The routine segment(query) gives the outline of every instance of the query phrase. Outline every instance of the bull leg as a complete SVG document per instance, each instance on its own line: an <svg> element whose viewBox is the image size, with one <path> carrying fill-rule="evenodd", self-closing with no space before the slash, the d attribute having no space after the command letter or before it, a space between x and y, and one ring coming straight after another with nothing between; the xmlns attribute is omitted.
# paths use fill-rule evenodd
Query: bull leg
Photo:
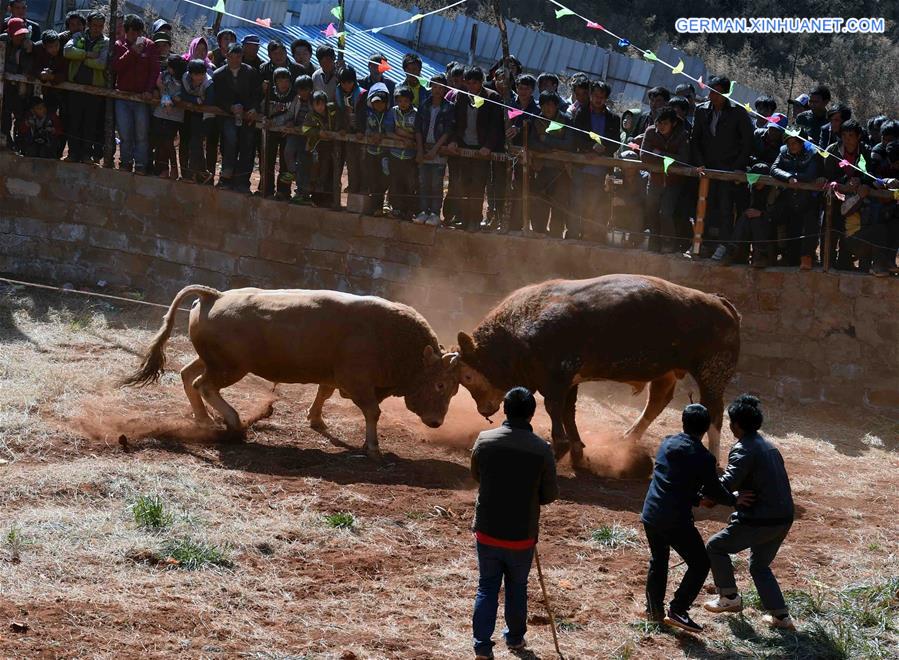
<svg viewBox="0 0 899 660"><path fill-rule="evenodd" d="M372 460L380 461L382 458L379 447L377 431L377 426L381 413L378 401L372 398L372 399L363 400L353 399L354 403L362 410L366 424L365 441L362 447Z"/></svg>
<svg viewBox="0 0 899 660"><path fill-rule="evenodd" d="M220 390L233 384L242 378L245 374L224 376L219 374L212 375L208 370L196 379L193 384L208 404L221 415L229 431L233 434L239 435L243 432L239 416L235 409L224 400L220 394Z"/></svg>
<svg viewBox="0 0 899 660"><path fill-rule="evenodd" d="M206 366L200 358L197 358L181 369L180 373L182 380L185 393L190 403L192 410L197 422L201 425L211 425L212 421L205 406L201 395L194 385L194 381L205 371Z"/></svg>
<svg viewBox="0 0 899 660"><path fill-rule="evenodd" d="M720 463L720 438L723 421L723 394L715 391L710 391L706 389L700 384L700 391L701 403L708 409L711 420L711 425L708 432L708 448L711 454L715 457L716 461Z"/></svg>
<svg viewBox="0 0 899 660"><path fill-rule="evenodd" d="M711 422L708 445L710 453L720 462L720 436L722 428L724 407L723 400L724 392L734 373L737 355L725 352L714 356L705 361L693 375L700 389L700 401L709 411Z"/></svg>
<svg viewBox="0 0 899 660"><path fill-rule="evenodd" d="M326 425L322 417L322 411L324 403L331 397L335 390L334 387L320 384L314 401L308 410L306 416L310 423L311 428L321 431L326 430Z"/></svg>
<svg viewBox="0 0 899 660"><path fill-rule="evenodd" d="M569 451L571 447L566 434L563 421L567 397L567 392L558 391L544 394L544 402L545 408L551 420L551 434L553 447L556 459L559 460Z"/></svg>
<svg viewBox="0 0 899 660"><path fill-rule="evenodd" d="M658 378L651 381L649 393L645 407L640 416L632 426L623 434L633 441L638 441L646 430L672 400L677 380L675 373L671 371Z"/></svg>
<svg viewBox="0 0 899 660"><path fill-rule="evenodd" d="M576 464L580 463L583 459L584 444L581 439L576 424L576 407L578 391L578 385L574 385L569 391L566 400L563 418L563 427L570 444L571 450L572 462Z"/></svg>

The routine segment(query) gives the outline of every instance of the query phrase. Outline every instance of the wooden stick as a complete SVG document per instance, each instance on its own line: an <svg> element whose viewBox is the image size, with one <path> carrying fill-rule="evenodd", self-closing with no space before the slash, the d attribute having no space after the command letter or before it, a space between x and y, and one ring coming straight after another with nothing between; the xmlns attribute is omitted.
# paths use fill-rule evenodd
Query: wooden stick
<svg viewBox="0 0 899 660"><path fill-rule="evenodd" d="M823 267L823 272L828 272L830 268L831 262L832 238L833 198L832 194L826 194L825 219L825 230L822 259Z"/></svg>
<svg viewBox="0 0 899 660"><path fill-rule="evenodd" d="M104 168L114 168L115 142L115 112L112 97L108 96L105 105L104 128L104 157L103 164ZM115 83L115 75L112 69L116 36L118 0L110 0L108 24L108 37L106 71L106 90L113 90ZM151 163L147 162L147 168L149 173Z"/></svg>
<svg viewBox="0 0 899 660"><path fill-rule="evenodd" d="M544 602L550 622L555 649L560 660L564 660L564 656L561 652L558 641L555 620L546 589L538 552L536 545L534 548L534 555L537 568L539 582L543 593Z"/></svg>
<svg viewBox="0 0 899 660"><path fill-rule="evenodd" d="M529 134L529 122L524 122L523 127L523 147L521 159L521 163L522 181L519 187L522 197L521 203L522 219L522 230L524 235L528 237L531 233L530 218L530 197L529 162L530 152L528 148Z"/></svg>
<svg viewBox="0 0 899 660"><path fill-rule="evenodd" d="M704 229L704 223L707 207L707 199L709 192L710 178L702 177L699 182L699 188L697 202L696 214L694 224L694 232L692 250L693 255L699 255L702 241L702 236Z"/></svg>

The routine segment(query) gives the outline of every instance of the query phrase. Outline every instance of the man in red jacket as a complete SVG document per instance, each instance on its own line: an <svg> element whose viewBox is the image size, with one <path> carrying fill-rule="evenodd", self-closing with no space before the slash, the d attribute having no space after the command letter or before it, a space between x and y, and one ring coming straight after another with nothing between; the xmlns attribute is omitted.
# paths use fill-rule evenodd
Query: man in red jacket
<svg viewBox="0 0 899 660"><path fill-rule="evenodd" d="M141 18L129 13L124 20L125 37L116 41L114 48L112 69L116 74L116 87L119 91L139 94L146 100L152 99L157 79L160 73L158 52L153 41L144 36L145 25ZM149 129L150 105L141 101L129 101L117 99L115 103L115 114L120 140L119 168L139 174L146 174L149 157Z"/></svg>

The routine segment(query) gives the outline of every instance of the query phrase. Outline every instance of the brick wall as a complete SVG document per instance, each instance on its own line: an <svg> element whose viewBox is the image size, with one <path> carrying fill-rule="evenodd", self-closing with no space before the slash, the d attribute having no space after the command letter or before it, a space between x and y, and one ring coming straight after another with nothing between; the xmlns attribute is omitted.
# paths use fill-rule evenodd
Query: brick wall
<svg viewBox="0 0 899 660"><path fill-rule="evenodd" d="M743 348L738 377L741 388L797 402L820 400L871 408L899 418L899 286L895 280L858 275L719 267L636 251L613 249L562 241L452 232L395 221L287 205L192 185L57 162L16 158L0 153L0 271L56 283L93 284L99 281L143 290L149 300L166 301L187 283L202 283L222 289L244 286L325 288L379 295L411 304L423 312L447 344L459 329L470 330L489 308L515 287L555 277L581 278L610 273L641 273L659 276L681 284L726 295L743 314Z"/></svg>

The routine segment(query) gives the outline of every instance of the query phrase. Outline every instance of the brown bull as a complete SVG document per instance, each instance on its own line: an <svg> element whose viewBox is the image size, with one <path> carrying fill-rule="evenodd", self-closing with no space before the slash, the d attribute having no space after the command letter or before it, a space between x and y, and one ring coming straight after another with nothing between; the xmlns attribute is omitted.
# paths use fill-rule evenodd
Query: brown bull
<svg viewBox="0 0 899 660"><path fill-rule="evenodd" d="M579 382L609 380L633 385L635 394L650 384L648 400L640 417L625 434L637 440L672 399L677 380L689 373L699 385L701 402L709 408L713 425L709 432L709 449L718 457L723 411L723 393L735 370L740 349L740 316L732 304L723 297L680 286L658 278L638 275L611 275L585 280L554 280L522 288L507 297L485 317L471 336L460 331L460 383L470 391L482 415L489 416L498 411L504 391L519 384L541 393L552 422L552 440L558 457L571 449L573 461L582 459L583 447L574 419Z"/></svg>
<svg viewBox="0 0 899 660"><path fill-rule="evenodd" d="M123 381L123 385L145 385L157 380L165 365L164 346L172 331L176 309L184 297L199 297L190 310L189 335L199 357L180 370L185 392L199 423L211 423L204 401L221 415L230 431L240 434L241 424L237 412L220 396L220 390L237 382L250 373L276 383L319 383L317 395L307 414L313 428L323 429L322 406L336 389L361 409L366 421L365 448L373 458L380 457L376 427L380 416L380 402L390 396L404 397L407 408L418 415L425 424L435 429L443 423L450 400L458 390L457 369L451 364L456 354L444 354L432 329L421 315L410 307L371 296L362 297L333 291L238 289L222 292L203 286L187 286L175 296L139 370Z"/></svg>

